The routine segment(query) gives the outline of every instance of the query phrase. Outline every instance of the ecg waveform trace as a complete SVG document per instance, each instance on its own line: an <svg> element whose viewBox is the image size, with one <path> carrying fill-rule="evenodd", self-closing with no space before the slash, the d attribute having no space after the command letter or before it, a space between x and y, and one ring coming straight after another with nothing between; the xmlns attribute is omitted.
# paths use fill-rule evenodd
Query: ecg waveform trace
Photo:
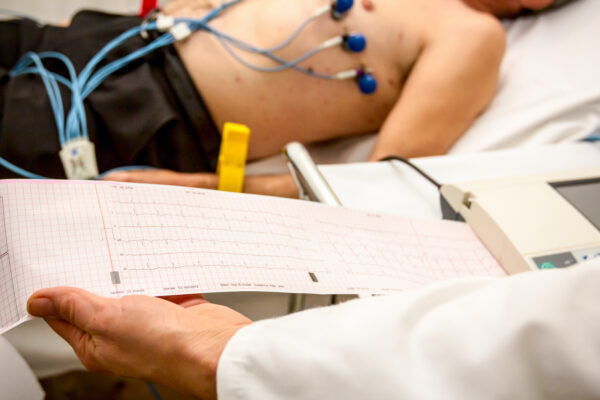
<svg viewBox="0 0 600 400"><path fill-rule="evenodd" d="M124 282L139 279L139 273L160 271L160 282L168 281L170 288L180 287L179 281L186 281L182 274L195 273L217 285L241 287L251 281L261 284L275 283L279 289L294 287L296 291L332 290L336 292L398 290L425 284L433 281L474 274L495 275L503 274L497 264L465 224L419 220L417 225L407 219L368 214L308 203L294 202L294 207L286 200L249 197L229 197L215 198L215 193L190 190L180 191L176 199L171 192L157 192L154 188L114 186L105 192L109 223L119 269ZM232 272L246 277L232 276ZM318 281L323 287L314 287ZM373 286L374 279L380 281Z"/></svg>
<svg viewBox="0 0 600 400"><path fill-rule="evenodd" d="M0 313L0 323L2 327L19 321L19 314L18 303L16 297L13 277L9 254L5 221L4 208L4 198L0 196L0 278L0 301L3 307Z"/></svg>
<svg viewBox="0 0 600 400"><path fill-rule="evenodd" d="M445 279L464 276L501 276L505 273L466 224L444 221L421 221L336 208L309 202L176 187L97 182L33 181L4 181L0 186L1 223L0 228L0 300L2 308L2 329L27 318L25 308L27 297L39 288L62 285L77 286L101 295L116 297L129 294L165 295L189 293L236 291L268 291L330 294L357 293L385 293L408 289Z"/></svg>

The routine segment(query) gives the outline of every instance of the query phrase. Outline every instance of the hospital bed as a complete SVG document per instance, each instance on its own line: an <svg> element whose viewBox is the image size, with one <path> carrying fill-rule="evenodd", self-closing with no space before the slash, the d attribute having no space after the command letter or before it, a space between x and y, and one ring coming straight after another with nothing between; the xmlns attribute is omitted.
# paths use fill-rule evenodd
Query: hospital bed
<svg viewBox="0 0 600 400"><path fill-rule="evenodd" d="M600 75L597 71L600 64L600 48L597 44L600 33L597 17L600 13L600 0L579 0L561 9L543 14L524 17L505 23L508 39L508 49L502 68L497 96L489 107L450 151L451 155L526 146L533 146L579 140L587 136L600 126ZM48 329L42 321L36 320L20 326L4 335L26 359L38 377L42 377L81 367L68 346ZM289 294L231 293L206 296L213 301L230 306L255 319L285 314L289 309ZM375 134L308 146L312 156L320 164L366 161L374 142ZM287 166L282 155L250 164L246 173L253 174L287 172ZM309 297L303 307L327 304L328 297ZM31 2L14 2L8 1L7 8L32 7L21 11L36 11ZM128 11L133 7L129 1L115 1L115 11ZM553 161L540 158L539 163L548 163ZM43 19L45 15L35 15Z"/></svg>

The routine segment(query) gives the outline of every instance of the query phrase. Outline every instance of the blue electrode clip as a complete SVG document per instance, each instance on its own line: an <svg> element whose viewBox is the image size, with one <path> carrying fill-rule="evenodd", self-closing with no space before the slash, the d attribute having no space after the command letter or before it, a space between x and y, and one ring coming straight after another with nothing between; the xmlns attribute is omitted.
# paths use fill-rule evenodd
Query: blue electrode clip
<svg viewBox="0 0 600 400"><path fill-rule="evenodd" d="M336 0L332 5L331 14L334 19L338 20L342 18L346 12L347 12L352 8L353 4L353 0Z"/></svg>
<svg viewBox="0 0 600 400"><path fill-rule="evenodd" d="M377 82L374 76L364 70L360 70L357 75L357 78L360 91L364 94L371 94L375 92L377 88Z"/></svg>
<svg viewBox="0 0 600 400"><path fill-rule="evenodd" d="M366 47L366 40L365 36L360 33L351 33L353 34L348 34L343 37L344 48L350 51L357 53L362 52Z"/></svg>

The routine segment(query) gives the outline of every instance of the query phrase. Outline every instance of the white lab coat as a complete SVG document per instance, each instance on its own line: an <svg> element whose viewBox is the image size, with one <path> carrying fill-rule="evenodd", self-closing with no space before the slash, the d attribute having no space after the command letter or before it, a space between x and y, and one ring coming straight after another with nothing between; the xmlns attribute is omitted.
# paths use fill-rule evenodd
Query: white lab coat
<svg viewBox="0 0 600 400"><path fill-rule="evenodd" d="M458 280L399 294L351 301L342 305L310 310L279 318L258 322L242 329L230 340L220 360L217 375L218 397L222 399L345 399L575 399L600 398L600 262L567 269L522 274L508 278Z"/></svg>

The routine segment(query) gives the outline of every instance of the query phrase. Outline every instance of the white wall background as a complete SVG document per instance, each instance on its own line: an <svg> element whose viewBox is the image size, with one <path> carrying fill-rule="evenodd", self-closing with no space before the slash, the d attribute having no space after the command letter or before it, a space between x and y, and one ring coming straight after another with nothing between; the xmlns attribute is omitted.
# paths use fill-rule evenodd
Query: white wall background
<svg viewBox="0 0 600 400"><path fill-rule="evenodd" d="M0 9L5 9L28 15L40 21L48 23L59 23L67 20L78 10L83 8L100 10L119 13L132 13L137 14L141 4L141 0L0 0Z"/></svg>

